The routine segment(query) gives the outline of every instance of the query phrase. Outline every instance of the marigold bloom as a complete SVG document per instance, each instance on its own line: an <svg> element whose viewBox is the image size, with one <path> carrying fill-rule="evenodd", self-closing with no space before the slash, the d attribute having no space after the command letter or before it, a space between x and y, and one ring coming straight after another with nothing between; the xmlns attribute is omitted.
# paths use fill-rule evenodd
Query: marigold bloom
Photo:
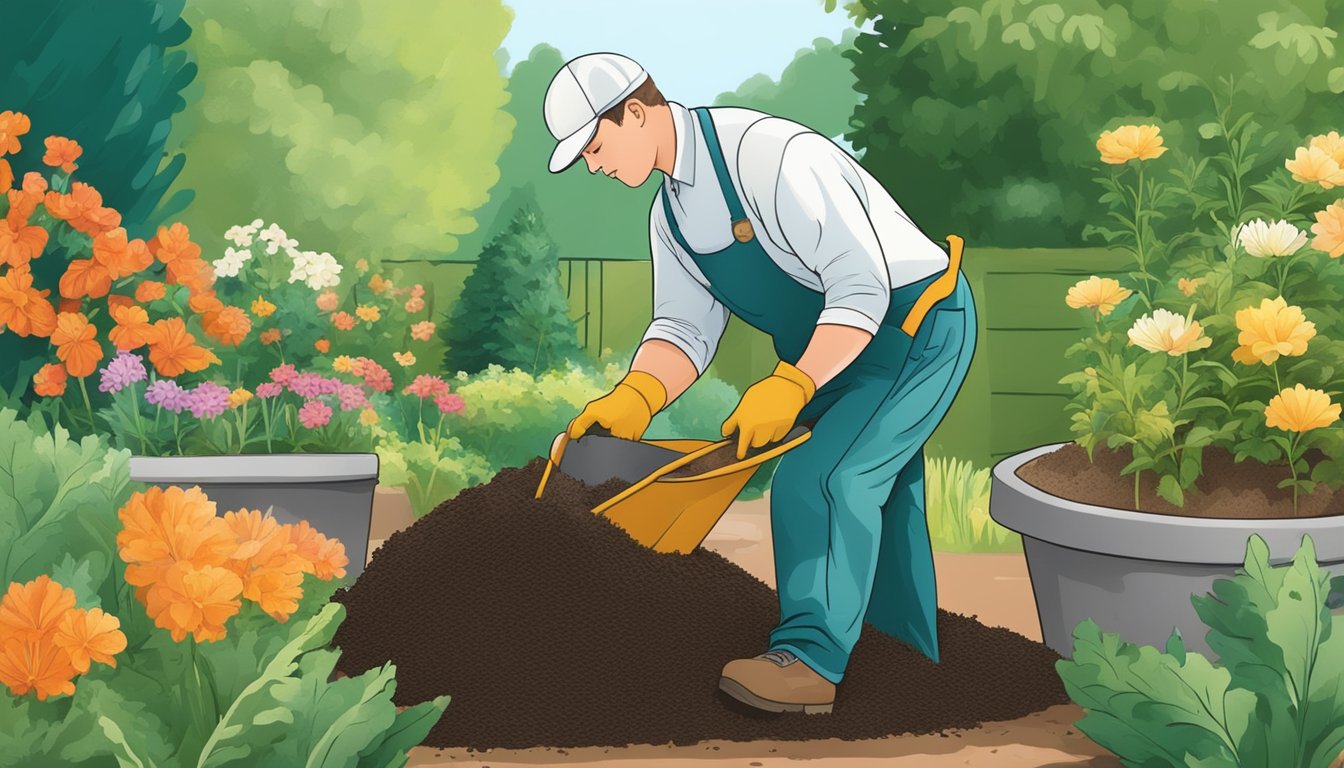
<svg viewBox="0 0 1344 768"><path fill-rule="evenodd" d="M223 567L211 565L197 567L188 561L178 561L164 570L160 579L145 592L144 599L147 613L154 618L156 626L169 630L175 642L181 642L190 632L196 642L223 640L226 634L225 624L241 607L242 582L237 574Z"/></svg>
<svg viewBox="0 0 1344 768"><path fill-rule="evenodd" d="M131 305L111 309L110 313L117 325L109 331L109 338L118 349L123 351L136 349L152 342L157 339L158 329L149 322L146 310L138 305Z"/></svg>
<svg viewBox="0 0 1344 768"><path fill-rule="evenodd" d="M150 341L150 359L160 376L175 377L185 371L198 372L205 369L211 364L220 364L219 358L210 350L196 345L194 336L187 331L184 321L179 317L171 317L156 321L157 338Z"/></svg>
<svg viewBox="0 0 1344 768"><path fill-rule="evenodd" d="M54 217L64 220L73 228L92 237L120 226L121 216L116 210L102 206L102 196L91 186L82 182L73 182L69 194L62 194L52 191L46 192L44 201L46 208Z"/></svg>
<svg viewBox="0 0 1344 768"><path fill-rule="evenodd" d="M271 316L276 311L276 305L259 296L251 305L251 310L253 314L259 318L263 318Z"/></svg>
<svg viewBox="0 0 1344 768"><path fill-rule="evenodd" d="M436 327L435 323L431 321L423 321L411 325L411 334L413 339L424 341L429 341L432 337L435 331Z"/></svg>
<svg viewBox="0 0 1344 768"><path fill-rule="evenodd" d="M207 315L211 313L220 312L226 307L213 290L206 290L190 294L188 301L188 307L194 312L201 315Z"/></svg>
<svg viewBox="0 0 1344 768"><path fill-rule="evenodd" d="M77 673L67 653L50 641L14 640L0 644L0 679L15 696L22 696L34 689L39 702L53 696L74 693L73 679Z"/></svg>
<svg viewBox="0 0 1344 768"><path fill-rule="evenodd" d="M1327 134L1311 137L1309 141L1309 147L1318 148L1331 155L1334 160L1342 167L1344 167L1344 138L1336 131L1332 130Z"/></svg>
<svg viewBox="0 0 1344 768"><path fill-rule="evenodd" d="M67 174L72 173L78 167L75 162L82 154L82 149L76 141L68 138L57 136L48 136L44 142L46 151L42 159L43 163L49 166L58 167Z"/></svg>
<svg viewBox="0 0 1344 768"><path fill-rule="evenodd" d="M33 275L26 269L11 268L0 280L0 329L7 329L21 336L49 337L57 326L56 311L46 297L50 290L39 291L33 287Z"/></svg>
<svg viewBox="0 0 1344 768"><path fill-rule="evenodd" d="M297 554L297 546L291 541L288 526L280 526L275 518L258 510L241 510L225 513L224 519L238 540L238 549L227 567L239 575L243 584L242 596L257 603L266 613L284 623L298 607L305 564L304 559Z"/></svg>
<svg viewBox="0 0 1344 768"><path fill-rule="evenodd" d="M345 567L349 562L343 544L337 539L327 537L315 529L304 519L287 527L292 541L297 547L297 553L306 561L305 572L312 573L324 581L345 576Z"/></svg>
<svg viewBox="0 0 1344 768"><path fill-rule="evenodd" d="M408 367L414 365L416 361L414 354L408 351L406 352L394 352L393 355L394 359L403 367Z"/></svg>
<svg viewBox="0 0 1344 768"><path fill-rule="evenodd" d="M1142 160L1155 159L1166 151L1159 129L1156 125L1125 125L1110 131L1102 132L1096 144L1103 162L1110 164L1122 164L1135 159Z"/></svg>
<svg viewBox="0 0 1344 768"><path fill-rule="evenodd" d="M229 395L228 402L230 408L236 408L241 406L253 398L253 394L245 388L240 387L233 390Z"/></svg>
<svg viewBox="0 0 1344 768"><path fill-rule="evenodd" d="M1320 146L1297 147L1294 159L1285 160L1285 166L1291 173L1293 179L1302 183L1317 183L1324 189L1330 189L1336 186L1344 185L1344 169L1331 153Z"/></svg>
<svg viewBox="0 0 1344 768"><path fill-rule="evenodd" d="M54 638L54 644L67 653L75 670L82 675L88 672L93 661L116 668L115 655L125 650L128 638L119 630L120 623L117 617L96 607L86 611L77 608L66 613Z"/></svg>
<svg viewBox="0 0 1344 768"><path fill-rule="evenodd" d="M1282 296L1272 300L1263 298L1259 307L1247 307L1237 311L1235 317L1236 324L1240 332L1238 339L1239 347L1231 353L1236 362L1250 365L1261 363L1268 366L1273 363L1281 356L1300 356L1306 352L1309 340L1316 335L1314 322L1306 320L1300 307L1287 305Z"/></svg>
<svg viewBox="0 0 1344 768"><path fill-rule="evenodd" d="M1178 280L1178 287L1185 296L1192 296L1200 285L1204 282L1205 278L1194 278L1192 279L1183 277Z"/></svg>
<svg viewBox="0 0 1344 768"><path fill-rule="evenodd" d="M112 314L116 309L132 306L137 306L135 301L132 297L118 294L109 294L106 298L109 314Z"/></svg>
<svg viewBox="0 0 1344 768"><path fill-rule="evenodd" d="M165 298L166 294L166 286L163 282L146 280L140 282L137 286L135 294L135 298L138 302L147 303Z"/></svg>
<svg viewBox="0 0 1344 768"><path fill-rule="evenodd" d="M36 198L36 202L41 202L41 198L48 189L48 183L46 179L42 174L30 171L24 175L22 183L22 190L25 195Z"/></svg>
<svg viewBox="0 0 1344 768"><path fill-rule="evenodd" d="M110 273L100 264L91 259L76 259L69 262L65 272L59 279L58 288L61 296L72 299L93 298L101 298L109 293L112 281Z"/></svg>
<svg viewBox="0 0 1344 768"><path fill-rule="evenodd" d="M353 372L354 362L350 356L346 355L341 355L332 360L332 366L333 370L343 373L348 373Z"/></svg>
<svg viewBox="0 0 1344 768"><path fill-rule="evenodd" d="M169 227L159 226L156 235L148 244L149 250L154 257L166 265L180 259L191 260L200 260L201 247L190 240L189 229L183 224L179 222L173 224Z"/></svg>
<svg viewBox="0 0 1344 768"><path fill-rule="evenodd" d="M1340 418L1341 404L1332 404L1328 395L1322 390L1306 388L1300 383L1291 388L1285 388L1269 402L1265 410L1266 426L1299 433L1328 426Z"/></svg>
<svg viewBox="0 0 1344 768"><path fill-rule="evenodd" d="M24 189L10 189L4 192L10 204L10 208L4 219L14 228L18 228L28 225L29 221L39 205L43 203L45 195L41 192L31 191Z"/></svg>
<svg viewBox="0 0 1344 768"><path fill-rule="evenodd" d="M1155 309L1152 314L1139 318L1128 332L1130 342L1152 352L1165 352L1172 356L1178 356L1197 349L1205 348L1211 345L1212 340L1203 334L1201 324L1192 320L1194 307L1192 305L1189 315L1184 317L1162 308Z"/></svg>
<svg viewBox="0 0 1344 768"><path fill-rule="evenodd" d="M348 331L353 329L356 323L355 318L345 311L336 312L331 315L333 326L342 331Z"/></svg>
<svg viewBox="0 0 1344 768"><path fill-rule="evenodd" d="M336 293L330 290L325 290L316 297L316 306L322 311L328 312L333 311L339 306L339 299Z"/></svg>
<svg viewBox="0 0 1344 768"><path fill-rule="evenodd" d="M226 306L219 310L206 313L203 317L203 328L206 333L226 346L237 346L246 338L252 327L251 320L241 308L232 306Z"/></svg>
<svg viewBox="0 0 1344 768"><path fill-rule="evenodd" d="M367 407L361 410L359 418L360 424L364 426L371 426L377 424L380 418L375 409L371 407Z"/></svg>
<svg viewBox="0 0 1344 768"><path fill-rule="evenodd" d="M123 527L115 536L120 555L128 565L125 572L126 582L136 586L149 586L159 579L163 570L176 562L186 562L194 566L223 565L233 553L237 544L232 532L216 514L216 506L197 485L189 488L151 486L146 491L133 493L117 513Z"/></svg>
<svg viewBox="0 0 1344 768"><path fill-rule="evenodd" d="M369 305L361 305L356 307L356 315L362 320L369 322L376 322L381 319L381 312L378 307Z"/></svg>
<svg viewBox="0 0 1344 768"><path fill-rule="evenodd" d="M324 338L323 339L319 339L314 342L314 346L317 351L323 354L328 353L330 348L330 341Z"/></svg>
<svg viewBox="0 0 1344 768"><path fill-rule="evenodd" d="M374 294L381 294L392 287L392 283L383 278L380 274L374 274L369 281L368 285Z"/></svg>
<svg viewBox="0 0 1344 768"><path fill-rule="evenodd" d="M1329 205L1326 209L1315 214L1316 223L1311 226L1311 230L1316 236L1312 242L1312 248L1326 253L1332 258L1338 258L1344 255L1344 201L1338 201Z"/></svg>
<svg viewBox="0 0 1344 768"><path fill-rule="evenodd" d="M112 280L117 280L139 272L151 266L154 260L145 243L138 239L128 241L126 229L118 227L101 234L94 238L92 248L94 261L106 270Z"/></svg>
<svg viewBox="0 0 1344 768"><path fill-rule="evenodd" d="M279 341L281 337L281 332L279 328L270 328L261 332L258 339L265 345L269 345Z"/></svg>
<svg viewBox="0 0 1344 768"><path fill-rule="evenodd" d="M23 584L11 583L0 603L0 631L6 642L11 639L27 639L47 641L54 637L65 614L76 606L76 597L73 590L54 581L45 574Z"/></svg>
<svg viewBox="0 0 1344 768"><path fill-rule="evenodd" d="M1118 281L1112 278L1102 278L1094 275L1086 280L1080 281L1069 289L1066 298L1066 303L1073 308L1099 308L1100 314L1107 315L1121 302L1131 295L1132 291L1121 287Z"/></svg>
<svg viewBox="0 0 1344 768"><path fill-rule="evenodd" d="M103 349L96 340L97 329L91 324L83 313L72 313L67 312L58 314L56 326L50 337L51 343L57 346L57 356L65 365L68 374L77 378L82 378L92 374L97 368L98 363L104 356Z"/></svg>
<svg viewBox="0 0 1344 768"><path fill-rule="evenodd" d="M29 117L23 113L7 110L0 113L0 155L9 154L17 154L21 149L19 137L29 132L31 125Z"/></svg>
<svg viewBox="0 0 1344 768"><path fill-rule="evenodd" d="M11 164L6 160L0 157L0 190L4 190L8 191L12 186L15 179Z"/></svg>
<svg viewBox="0 0 1344 768"><path fill-rule="evenodd" d="M59 397L65 394L67 380L67 374L63 365L47 363L33 376L34 393L42 397Z"/></svg>
<svg viewBox="0 0 1344 768"><path fill-rule="evenodd" d="M14 214L19 213L11 207L11 215L0 221L0 261L12 267L25 267L32 260L41 256L50 238L46 229L40 226L26 224L27 217L20 218Z"/></svg>
<svg viewBox="0 0 1344 768"><path fill-rule="evenodd" d="M1270 223L1262 219L1256 219L1242 226L1239 230L1238 236L1241 244L1248 254L1257 257L1279 257L1293 254L1307 242L1306 234L1285 220Z"/></svg>

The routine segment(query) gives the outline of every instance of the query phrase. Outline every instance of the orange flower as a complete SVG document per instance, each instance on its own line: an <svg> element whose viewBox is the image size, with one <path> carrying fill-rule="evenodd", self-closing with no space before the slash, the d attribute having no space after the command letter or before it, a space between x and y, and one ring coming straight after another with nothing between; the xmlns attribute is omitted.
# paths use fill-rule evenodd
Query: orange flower
<svg viewBox="0 0 1344 768"><path fill-rule="evenodd" d="M277 306L262 297L258 297L251 305L251 310L253 314L260 318L268 317L274 313Z"/></svg>
<svg viewBox="0 0 1344 768"><path fill-rule="evenodd" d="M164 283L156 281L146 280L140 282L137 286L135 294L136 301L143 303L147 303L164 298L166 295L166 287Z"/></svg>
<svg viewBox="0 0 1344 768"><path fill-rule="evenodd" d="M381 311L377 306L367 305L361 305L356 307L356 314L360 319L370 323L375 322L381 319Z"/></svg>
<svg viewBox="0 0 1344 768"><path fill-rule="evenodd" d="M46 152L42 160L45 165L61 168L66 174L72 173L78 166L74 163L82 154L82 149L77 142L68 138L57 136L50 136L45 139Z"/></svg>
<svg viewBox="0 0 1344 768"><path fill-rule="evenodd" d="M175 377L185 371L198 372L213 364L222 363L210 350L196 345L194 336L188 332L182 317L171 317L156 321L157 338L150 342L150 359L160 376Z"/></svg>
<svg viewBox="0 0 1344 768"><path fill-rule="evenodd" d="M368 284L374 294L381 294L392 287L392 282L385 280L380 274L374 274L371 278Z"/></svg>
<svg viewBox="0 0 1344 768"><path fill-rule="evenodd" d="M57 357L64 362L69 375L79 378L86 377L95 371L98 363L104 356L102 348L95 339L97 330L82 313L63 312L58 315L56 328L51 335L51 342L57 346Z"/></svg>
<svg viewBox="0 0 1344 768"><path fill-rule="evenodd" d="M47 363L33 376L34 392L41 397L59 397L64 395L67 381L67 374L63 365Z"/></svg>
<svg viewBox="0 0 1344 768"><path fill-rule="evenodd" d="M102 206L102 197L93 187L82 182L73 182L70 194L62 194L51 191L46 192L45 203L47 210L55 217L64 220L77 230L92 237L119 226L121 219L120 214L114 210Z"/></svg>
<svg viewBox="0 0 1344 768"><path fill-rule="evenodd" d="M151 486L146 491L133 493L117 513L123 528L115 535L120 556L127 564L125 574L127 583L137 586L152 586L169 566L180 561L200 567L225 565L238 544L229 528L216 513L216 506L197 485L190 488Z"/></svg>
<svg viewBox="0 0 1344 768"><path fill-rule="evenodd" d="M138 239L128 241L125 228L118 227L95 237L92 244L93 260L106 270L111 279L115 280L132 275L149 267L153 262L153 258L149 253L145 243Z"/></svg>
<svg viewBox="0 0 1344 768"><path fill-rule="evenodd" d="M306 561L297 554L297 546L291 540L287 526L280 526L273 516L263 514L258 510L243 510L225 513L224 518L237 537L238 549L228 567L240 576L243 584L242 597L257 602L264 611L281 622L285 622L298 608L298 601L302 596L302 584Z"/></svg>
<svg viewBox="0 0 1344 768"><path fill-rule="evenodd" d="M39 291L33 288L33 276L27 269L11 268L0 281L0 329L5 327L21 336L49 337L57 326L57 316L54 308L46 298L49 290Z"/></svg>
<svg viewBox="0 0 1344 768"><path fill-rule="evenodd" d="M48 231L40 226L29 226L26 222L26 216L22 218L12 215L17 212L12 207L11 215L0 221L0 260L12 267L23 267L28 265L29 261L40 257L48 242Z"/></svg>
<svg viewBox="0 0 1344 768"><path fill-rule="evenodd" d="M212 266L202 259L178 259L166 265L166 275L169 283L187 286L193 294L203 292L210 291L215 281L215 274Z"/></svg>
<svg viewBox="0 0 1344 768"><path fill-rule="evenodd" d="M280 340L281 336L281 332L279 328L271 328L264 331L260 334L259 339L264 345L270 345Z"/></svg>
<svg viewBox="0 0 1344 768"><path fill-rule="evenodd" d="M60 295L68 298L77 299L85 297L98 298L104 296L110 291L112 278L106 268L92 259L77 259L70 261L58 284Z"/></svg>
<svg viewBox="0 0 1344 768"><path fill-rule="evenodd" d="M58 301L57 308L57 313L68 312L79 312L83 310L84 299L70 299L62 298Z"/></svg>
<svg viewBox="0 0 1344 768"><path fill-rule="evenodd" d="M188 228L180 222L167 227L160 226L155 237L148 243L150 252L161 262L167 265L179 259L194 260L200 259L201 251L199 246L191 241Z"/></svg>
<svg viewBox="0 0 1344 768"><path fill-rule="evenodd" d="M241 308L233 306L226 306L219 310L208 312L203 317L203 327L205 332L225 346L238 346L246 337L252 328L251 320Z"/></svg>
<svg viewBox="0 0 1344 768"><path fill-rule="evenodd" d="M53 643L30 640L6 641L0 649L0 679L16 696L22 696L34 689L40 702L52 696L74 693L73 677L77 674L68 654Z"/></svg>
<svg viewBox="0 0 1344 768"><path fill-rule="evenodd" d="M43 202L44 194L12 189L5 192L11 206L5 217L13 229L27 225L37 206Z"/></svg>
<svg viewBox="0 0 1344 768"><path fill-rule="evenodd" d="M7 110L0 113L0 155L9 154L16 154L22 149L18 137L29 132L31 125L30 119L25 114Z"/></svg>
<svg viewBox="0 0 1344 768"><path fill-rule="evenodd" d="M106 298L110 316L117 308L135 305L135 300L131 297L118 294L109 294Z"/></svg>
<svg viewBox="0 0 1344 768"><path fill-rule="evenodd" d="M158 329L149 322L146 310L137 304L112 308L110 313L117 325L109 331L109 338L119 350L132 350L153 342L157 339Z"/></svg>
<svg viewBox="0 0 1344 768"><path fill-rule="evenodd" d="M326 339L318 339L314 344L315 349L322 354L328 353L330 349L330 342Z"/></svg>
<svg viewBox="0 0 1344 768"><path fill-rule="evenodd" d="M73 590L54 581L46 574L24 584L11 583L0 604L0 633L7 642L12 639L48 641L56 634L63 616L75 607L76 597Z"/></svg>
<svg viewBox="0 0 1344 768"><path fill-rule="evenodd" d="M426 307L423 298L417 297L412 297L406 301L404 307L407 312L413 314L421 311Z"/></svg>
<svg viewBox="0 0 1344 768"><path fill-rule="evenodd" d="M126 649L127 638L119 629L120 623L117 617L106 613L99 607L88 610L78 609L67 612L54 639L54 644L67 653L75 670L81 674L88 673L92 661L116 667L115 655Z"/></svg>
<svg viewBox="0 0 1344 768"><path fill-rule="evenodd" d="M0 158L0 189L8 190L12 187L14 179L12 168L7 160Z"/></svg>
<svg viewBox="0 0 1344 768"><path fill-rule="evenodd" d="M164 570L159 581L147 590L144 601L148 615L154 618L156 626L169 630L174 641L181 642L189 632L196 642L222 640L226 635L225 622L239 611L241 603L238 598L242 590L242 582L238 575L223 567L210 565L198 568L188 561L178 561Z"/></svg>
<svg viewBox="0 0 1344 768"><path fill-rule="evenodd" d="M331 317L334 326L339 330L348 331L354 328L356 321L354 317L347 312L342 311L334 313Z"/></svg>
<svg viewBox="0 0 1344 768"><path fill-rule="evenodd" d="M37 197L39 202L41 197L48 190L48 183L46 179L42 174L30 171L24 175L22 185L22 190L25 194Z"/></svg>
<svg viewBox="0 0 1344 768"><path fill-rule="evenodd" d="M335 310L339 305L339 299L337 295L334 291L327 290L318 295L316 299L316 305L320 310L328 312Z"/></svg>
<svg viewBox="0 0 1344 768"><path fill-rule="evenodd" d="M188 301L188 305L190 309L198 314L205 315L209 313L221 311L226 307L213 290L203 290L205 291L193 292Z"/></svg>
<svg viewBox="0 0 1344 768"><path fill-rule="evenodd" d="M344 566L349 563L343 544L337 539L329 538L315 529L304 519L289 526L290 538L297 548L297 554L306 561L305 572L314 573L319 579L326 580L344 577L346 573Z"/></svg>
<svg viewBox="0 0 1344 768"><path fill-rule="evenodd" d="M430 340L435 332L436 324L431 321L423 321L411 325L411 334L413 339L424 341Z"/></svg>

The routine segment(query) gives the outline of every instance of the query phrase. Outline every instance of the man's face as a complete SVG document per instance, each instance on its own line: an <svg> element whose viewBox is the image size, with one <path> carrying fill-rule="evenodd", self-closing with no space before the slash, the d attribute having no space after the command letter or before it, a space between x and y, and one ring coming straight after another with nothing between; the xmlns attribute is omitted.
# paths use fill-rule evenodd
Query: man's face
<svg viewBox="0 0 1344 768"><path fill-rule="evenodd" d="M649 124L647 108L637 100L632 99L626 102L624 118L621 126L608 119L601 119L594 137L581 154L591 173L602 173L618 180L630 187L640 187L652 172L656 158L656 142Z"/></svg>

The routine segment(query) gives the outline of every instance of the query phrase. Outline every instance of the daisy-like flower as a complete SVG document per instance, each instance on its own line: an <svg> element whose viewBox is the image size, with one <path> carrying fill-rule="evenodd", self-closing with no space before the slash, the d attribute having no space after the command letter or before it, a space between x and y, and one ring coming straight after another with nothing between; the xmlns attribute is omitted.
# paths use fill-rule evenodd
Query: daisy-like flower
<svg viewBox="0 0 1344 768"><path fill-rule="evenodd" d="M1338 201L1329 205L1326 209L1315 214L1316 223L1311 226L1311 230L1316 236L1312 241L1312 247L1317 250L1326 253L1332 258L1339 258L1344 255L1344 201Z"/></svg>
<svg viewBox="0 0 1344 768"><path fill-rule="evenodd" d="M1239 232L1239 241L1248 254L1257 257L1277 257L1291 255L1307 243L1307 235L1284 219L1269 223L1262 219L1257 219L1243 225Z"/></svg>
<svg viewBox="0 0 1344 768"><path fill-rule="evenodd" d="M1331 189L1337 186L1344 186L1344 169L1330 152L1320 146L1297 147L1294 158L1285 161L1285 166L1291 173L1293 179L1305 184L1317 183L1323 189Z"/></svg>
<svg viewBox="0 0 1344 768"><path fill-rule="evenodd" d="M1306 320L1301 308L1287 305L1282 296L1272 300L1264 298L1258 307L1247 307L1236 311L1235 322L1240 332L1238 339L1239 346L1231 355L1236 362L1249 365L1259 363L1270 366L1281 356L1301 356L1307 351L1308 341L1316 335L1314 322Z"/></svg>
<svg viewBox="0 0 1344 768"><path fill-rule="evenodd" d="M1270 401L1265 410L1266 423L1268 427L1299 433L1328 426L1339 419L1341 412L1341 405L1331 403L1329 396L1321 390L1307 388L1299 383L1293 387L1284 389Z"/></svg>
<svg viewBox="0 0 1344 768"><path fill-rule="evenodd" d="M347 355L340 355L332 361L332 369L341 373L348 373L353 371L354 365L353 359Z"/></svg>
<svg viewBox="0 0 1344 768"><path fill-rule="evenodd" d="M1187 316L1182 316L1161 308L1155 309L1152 314L1141 317L1128 332L1130 342L1152 352L1164 352L1172 356L1179 356L1194 350L1208 347L1212 343L1211 339L1203 335L1200 323L1192 320L1194 309L1193 304Z"/></svg>
<svg viewBox="0 0 1344 768"><path fill-rule="evenodd" d="M1077 283L1067 291L1066 302L1072 308L1090 308L1098 311L1102 315L1108 315L1120 303L1130 296L1132 292L1120 286L1119 282L1112 278L1102 278L1095 275Z"/></svg>
<svg viewBox="0 0 1344 768"><path fill-rule="evenodd" d="M1110 164L1122 164L1132 160L1143 160L1154 159L1166 152L1158 125L1125 125L1110 131L1103 131L1096 145L1103 162Z"/></svg>

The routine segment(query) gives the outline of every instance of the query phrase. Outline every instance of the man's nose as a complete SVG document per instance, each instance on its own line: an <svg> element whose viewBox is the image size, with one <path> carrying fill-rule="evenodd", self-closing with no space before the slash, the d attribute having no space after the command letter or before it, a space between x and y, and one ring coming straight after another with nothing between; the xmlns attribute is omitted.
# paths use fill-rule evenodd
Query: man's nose
<svg viewBox="0 0 1344 768"><path fill-rule="evenodd" d="M590 174L595 173L601 168L600 164L597 164L593 158L585 156L585 161L589 169Z"/></svg>

